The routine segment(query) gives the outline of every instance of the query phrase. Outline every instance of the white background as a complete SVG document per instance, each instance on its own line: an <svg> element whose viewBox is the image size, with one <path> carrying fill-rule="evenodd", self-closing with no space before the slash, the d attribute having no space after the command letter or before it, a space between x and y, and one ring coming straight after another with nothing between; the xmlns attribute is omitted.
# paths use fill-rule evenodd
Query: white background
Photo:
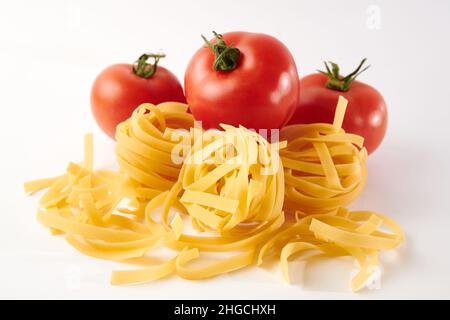
<svg viewBox="0 0 450 320"><path fill-rule="evenodd" d="M0 135L1 139L0 216L0 298L175 298L212 299L245 298L251 299L272 298L299 299L310 298L450 298L450 257L449 253L450 207L450 138L449 67L450 1L293 1L94 1L0 1ZM386 98L390 116L387 136L382 146L368 161L369 179L364 193L352 207L375 210L391 215L402 225L407 235L407 243L398 250L384 256L384 273L378 290L366 290L358 294L349 293L349 276L356 266L346 259L307 266L304 280L289 286L283 282L278 268L270 271L253 268L207 281L191 282L174 277L151 284L125 287L109 286L109 270L122 266L80 255L60 238L51 236L35 219L36 197L27 198L22 187L23 181L54 175L63 171L69 160L78 161L82 156L82 135L93 130L96 141L97 167L115 168L113 143L98 130L90 114L89 98L91 83L103 67L116 62L132 62L144 51L161 49L169 56L161 62L182 80L186 65L194 51L203 44L199 34L209 35L211 30L222 32L241 30L269 33L279 38L289 47L297 62L300 75L305 75L321 67L323 58L339 61L344 72L352 70L362 58L367 56L372 67L359 78L378 88Z"/></svg>

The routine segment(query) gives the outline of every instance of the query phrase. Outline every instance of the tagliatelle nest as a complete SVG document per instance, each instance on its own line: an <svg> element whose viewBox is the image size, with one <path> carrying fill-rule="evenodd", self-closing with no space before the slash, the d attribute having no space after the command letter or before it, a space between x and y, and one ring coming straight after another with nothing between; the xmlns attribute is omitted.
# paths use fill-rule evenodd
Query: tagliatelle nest
<svg viewBox="0 0 450 320"><path fill-rule="evenodd" d="M190 132L194 125L194 118L187 110L187 105L181 103L169 102L157 106L147 103L139 106L128 120L118 125L116 132L116 154L121 170L130 177L146 187L162 191L170 189L177 180L183 161L175 161L174 156L182 157L182 154L173 154L174 148L183 143L190 147L192 141Z"/></svg>
<svg viewBox="0 0 450 320"><path fill-rule="evenodd" d="M333 124L324 123L288 126L282 129L279 137L288 141L288 147L280 152L285 170L286 191L285 208L291 212L299 211L305 214L327 213L332 212L351 203L363 190L366 179L366 163L367 153L363 145L363 137L354 134L346 133L342 128L342 124L347 102L340 96Z"/></svg>

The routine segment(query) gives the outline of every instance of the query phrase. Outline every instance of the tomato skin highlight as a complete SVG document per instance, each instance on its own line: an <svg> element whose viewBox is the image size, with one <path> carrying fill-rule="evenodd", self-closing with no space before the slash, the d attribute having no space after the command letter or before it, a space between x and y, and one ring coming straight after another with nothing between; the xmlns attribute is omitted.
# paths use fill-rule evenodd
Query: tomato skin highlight
<svg viewBox="0 0 450 320"><path fill-rule="evenodd" d="M229 71L216 71L213 67L215 57L211 48L203 47L196 52L190 61L187 68L184 81L186 98L192 113L197 120L201 120L204 129L219 128L221 123L237 126L241 125L253 129L269 129L280 128L289 121L298 103L300 89L296 64L289 50L277 39L269 35L245 32L232 32L223 34L223 41L239 49L240 57L236 69ZM210 42L215 43L215 39Z"/></svg>
<svg viewBox="0 0 450 320"><path fill-rule="evenodd" d="M382 96L375 88L357 80L352 81L349 91L343 92L327 88L326 85L328 78L325 74L316 73L303 77L300 81L300 85L302 92L299 104L289 124L304 124L321 122L332 123L337 101L340 95L344 97L349 101L343 125L344 131L364 136L364 144L369 154L373 153L381 143L384 137L387 128L388 116L386 104Z"/></svg>
<svg viewBox="0 0 450 320"><path fill-rule="evenodd" d="M136 107L143 103L149 103L158 104L162 102L172 101L186 103L182 87L175 75L165 68L158 65L155 73L149 78L144 78L137 75L133 72L133 65L124 63L109 66L100 73L95 80L91 92L91 109L97 123L104 132L113 139L115 136L116 126L129 118Z"/></svg>

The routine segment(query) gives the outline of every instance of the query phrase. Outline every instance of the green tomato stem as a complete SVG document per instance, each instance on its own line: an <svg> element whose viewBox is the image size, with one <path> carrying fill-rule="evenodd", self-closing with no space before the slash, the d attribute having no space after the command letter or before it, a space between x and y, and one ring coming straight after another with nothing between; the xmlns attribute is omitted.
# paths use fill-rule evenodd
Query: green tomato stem
<svg viewBox="0 0 450 320"><path fill-rule="evenodd" d="M148 53L143 53L138 59L133 66L133 71L137 76L148 79L149 78L153 76L157 69L157 66L160 59L165 57L166 55L162 53L158 54ZM153 64L151 64L147 63L148 59L150 59L151 58L155 59L154 60Z"/></svg>
<svg viewBox="0 0 450 320"><path fill-rule="evenodd" d="M214 71L230 71L234 70L237 66L239 61L240 55L240 51L231 44L227 45L223 39L223 36L213 31L216 41L215 45L208 41L202 34L202 37L207 47L211 49L214 52L215 58L213 65Z"/></svg>
<svg viewBox="0 0 450 320"><path fill-rule="evenodd" d="M359 75L370 67L370 65L365 67L361 70L363 66L367 59L368 58L364 58L356 69L345 77L340 76L340 70L339 65L335 63L330 61L328 62L324 62L325 67L327 71L317 70L317 71L327 76L328 80L325 86L330 89L339 91L344 92L349 90L351 84Z"/></svg>

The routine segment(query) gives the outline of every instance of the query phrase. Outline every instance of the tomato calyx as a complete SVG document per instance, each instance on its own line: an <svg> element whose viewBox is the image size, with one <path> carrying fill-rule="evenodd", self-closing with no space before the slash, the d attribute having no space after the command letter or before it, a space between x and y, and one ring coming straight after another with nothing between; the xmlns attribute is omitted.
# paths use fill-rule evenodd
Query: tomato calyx
<svg viewBox="0 0 450 320"><path fill-rule="evenodd" d="M234 70L237 66L239 61L240 55L240 50L231 44L227 45L223 39L223 36L214 31L213 32L216 42L214 45L209 41L202 34L202 37L205 42L207 47L211 49L214 52L215 58L213 65L214 71L230 71Z"/></svg>
<svg viewBox="0 0 450 320"><path fill-rule="evenodd" d="M160 59L165 57L166 55L163 53L154 54L152 53L143 53L134 64L133 67L133 71L137 76L148 79L149 78L153 76L157 69L157 65ZM151 58L155 59L154 60L153 64L147 63L148 59L150 59Z"/></svg>
<svg viewBox="0 0 450 320"><path fill-rule="evenodd" d="M367 59L368 58L364 58L356 69L345 77L340 76L340 70L339 65L331 61L327 62L324 61L324 66L325 64L326 71L318 70L317 71L327 76L328 80L325 86L330 89L344 92L349 90L352 82L359 75L370 67L370 65L365 67L361 70L363 66Z"/></svg>

